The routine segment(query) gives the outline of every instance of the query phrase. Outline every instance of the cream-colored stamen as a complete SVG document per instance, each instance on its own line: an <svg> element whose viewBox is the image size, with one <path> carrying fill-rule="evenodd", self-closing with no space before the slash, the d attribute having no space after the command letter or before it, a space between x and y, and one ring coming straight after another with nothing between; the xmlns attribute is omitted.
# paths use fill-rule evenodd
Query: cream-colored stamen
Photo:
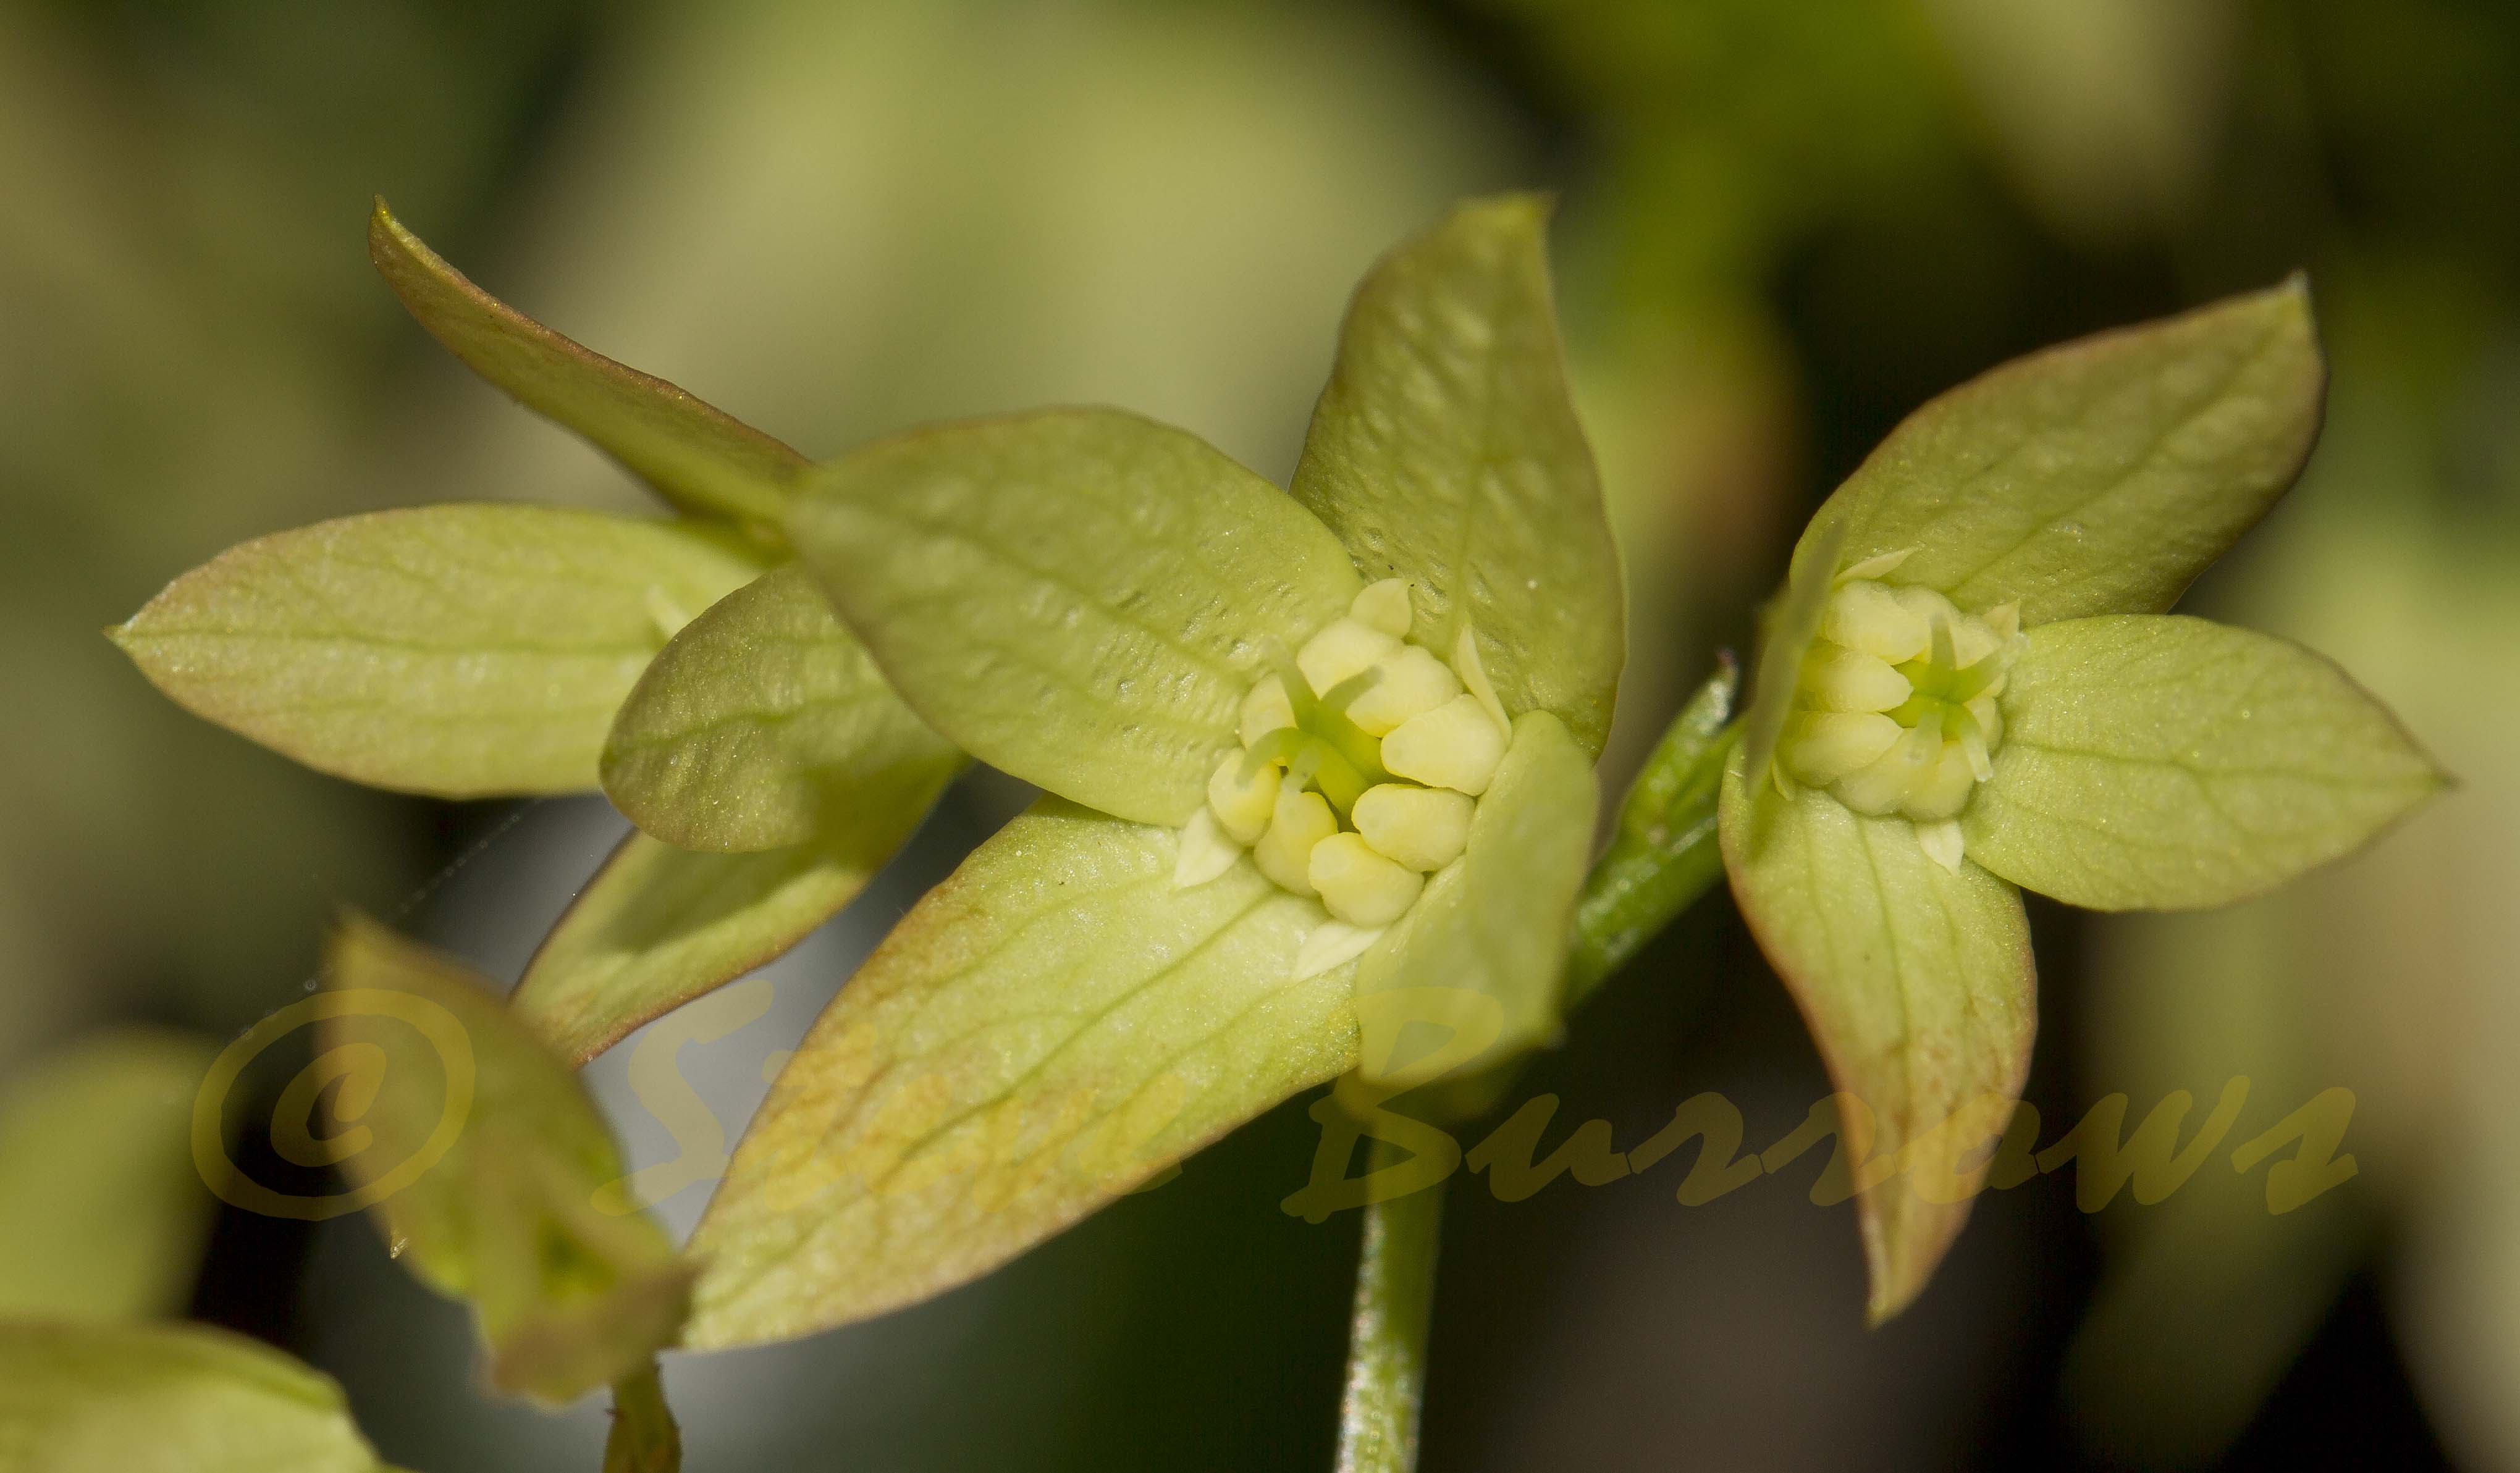
<svg viewBox="0 0 2520 1473"><path fill-rule="evenodd" d="M2004 727L1999 702L2010 664L2026 642L2018 631L2018 604L2002 605L1977 616L1964 613L1940 592L1920 586L1894 586L1851 574L1889 569L1894 563L1875 558L1841 576L1822 609L1819 635L1804 658L1794 703L1778 748L1777 776L1826 790L1858 813L1913 820L1920 842L1937 862L1957 868L1963 842L1958 821L1980 782L1992 780Z"/></svg>
<svg viewBox="0 0 2520 1473"><path fill-rule="evenodd" d="M1359 833L1339 831L1314 845L1309 859L1308 878L1332 916L1362 927L1383 926L1399 918L1418 898L1424 882L1420 874L1376 852Z"/></svg>
<svg viewBox="0 0 2520 1473"><path fill-rule="evenodd" d="M1389 782L1370 788L1358 800L1351 815L1358 830L1376 851L1414 870L1430 872L1452 862L1463 851L1476 801L1462 792Z"/></svg>
<svg viewBox="0 0 2520 1473"><path fill-rule="evenodd" d="M1464 694L1406 721L1383 739L1382 764L1390 773L1432 786L1447 787L1475 796L1484 792L1504 755L1507 737L1474 695Z"/></svg>

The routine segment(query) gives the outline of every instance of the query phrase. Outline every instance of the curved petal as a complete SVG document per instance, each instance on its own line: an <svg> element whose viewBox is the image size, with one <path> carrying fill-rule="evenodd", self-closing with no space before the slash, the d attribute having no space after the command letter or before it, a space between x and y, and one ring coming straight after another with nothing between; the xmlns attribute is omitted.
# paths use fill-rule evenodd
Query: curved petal
<svg viewBox="0 0 2520 1473"><path fill-rule="evenodd" d="M814 844L740 855L688 851L635 832L609 856L537 951L509 1003L550 1047L573 1064L582 1064L642 1025L775 960L828 920L863 890L931 805L938 787L892 796L882 822L863 829L843 828Z"/></svg>
<svg viewBox="0 0 2520 1473"><path fill-rule="evenodd" d="M318 770L382 787L453 798L591 788L611 716L650 660L686 620L762 572L761 561L716 527L527 506L452 504L340 518L246 542L178 579L111 636L160 690L191 711Z"/></svg>
<svg viewBox="0 0 2520 1473"><path fill-rule="evenodd" d="M380 198L372 212L369 246L377 269L417 320L446 347L481 376L536 412L581 434L685 512L734 517L753 527L774 528L784 509L785 489L807 465L797 452L667 382L597 354L493 298L453 268L394 218Z"/></svg>
<svg viewBox="0 0 2520 1473"><path fill-rule="evenodd" d="M1382 258L1356 291L1293 483L1294 494L1339 535L1368 576L1411 582L1419 643L1449 651L1464 625L1476 633L1480 658L1508 709L1554 711L1588 753L1598 755L1609 723L1624 656L1625 595L1592 454L1569 397L1546 257L1547 200L1517 194L1471 201Z"/></svg>
<svg viewBox="0 0 2520 1473"><path fill-rule="evenodd" d="M2125 615L2065 621L2033 629L2002 698L2006 730L1991 781L1981 786L1961 820L1969 856L2024 887L2092 910L2180 909L2219 905L2263 892L2360 846L2448 781L2386 708L2326 658L2274 637L2184 616Z"/></svg>
<svg viewBox="0 0 2520 1473"><path fill-rule="evenodd" d="M1585 876L1598 806L1598 786L1590 758L1555 716L1541 710L1518 718L1511 743L1476 810L1462 856L1431 880L1414 909L1357 963L1356 989L1367 1082L1390 1090L1425 1083L1411 1057L1396 1054L1400 1031L1418 1021L1474 1033L1481 1042L1474 1052L1462 1044L1445 1053L1462 1059L1453 1073L1466 1079L1552 1039L1558 1031L1570 918Z"/></svg>
<svg viewBox="0 0 2520 1473"><path fill-rule="evenodd" d="M1045 799L990 839L911 912L820 1019L757 1114L691 1244L705 1264L688 1343L709 1349L796 1337L901 1307L973 1278L1057 1232L1295 1092L1347 1070L1356 1056L1351 964L1290 982L1299 938L1325 920L1319 906L1276 888L1245 862L1200 887L1174 887L1177 834Z"/></svg>
<svg viewBox="0 0 2520 1473"><path fill-rule="evenodd" d="M369 1203L402 1263L434 1290L472 1302L490 1357L489 1381L500 1390L556 1405L632 1373L677 1337L688 1308L692 1276L658 1225L642 1211L615 1215L598 1204L624 1173L617 1148L585 1088L474 973L364 918L351 916L330 946L318 1033L323 1058L348 1062L340 1090L365 1092L371 1104L336 1141L365 1140L341 1158L344 1177Z"/></svg>
<svg viewBox="0 0 2520 1473"><path fill-rule="evenodd" d="M827 834L847 833L862 857L874 859L862 837L879 831L899 843L963 758L895 695L863 647L837 618L801 566L779 568L722 600L683 629L648 667L614 718L601 767L607 795L643 830L686 849L744 853L805 844Z"/></svg>
<svg viewBox="0 0 2520 1473"><path fill-rule="evenodd" d="M1346 608L1362 583L1336 539L1287 495L1190 433L1111 409L1070 409L936 426L882 441L816 470L802 485L790 525L801 558L905 699L938 731L979 759L1078 803L1138 822L1179 826L1197 809L1219 753L1237 742L1237 707L1268 665L1271 640L1290 650Z"/></svg>
<svg viewBox="0 0 2520 1473"><path fill-rule="evenodd" d="M2013 886L1969 863L1951 872L1923 853L1908 821L1860 817L1823 792L1804 788L1790 796L1746 786L1738 757L1727 775L1720 824L1727 868L1741 913L1805 1017L1837 1090L1865 1102L1876 1124L1878 1161L1992 1101L1999 1130L2026 1078L2036 1017L2035 973L2023 906ZM1877 1322L1899 1312L1919 1292L1964 1222L1983 1164L1949 1190L1921 1191L1907 1174L1890 1176L1858 1195L1859 1219L1871 1280L1870 1316Z"/></svg>
<svg viewBox="0 0 2520 1473"><path fill-rule="evenodd" d="M187 1323L115 1324L0 1323L0 1444L13 1470L130 1470L207 1467L251 1468L268 1473L382 1473L383 1465L352 1420L343 1391L334 1379L249 1337L206 1325Z"/></svg>
<svg viewBox="0 0 2520 1473"><path fill-rule="evenodd" d="M1814 525L1839 515L1848 521L1847 561L1909 552L1892 581L1936 587L1969 612L2017 602L2024 626L2088 615L2162 611L2293 483L2318 434L2325 379L2305 280L2300 278L2169 319L2097 335L2011 361L1940 396L1911 415L1832 496Z"/></svg>

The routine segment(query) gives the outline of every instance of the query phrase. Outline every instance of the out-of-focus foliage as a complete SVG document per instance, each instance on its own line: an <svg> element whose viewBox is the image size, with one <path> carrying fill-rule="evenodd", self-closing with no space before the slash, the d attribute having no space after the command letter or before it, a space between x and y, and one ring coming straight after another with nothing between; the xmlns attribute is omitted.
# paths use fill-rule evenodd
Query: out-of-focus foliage
<svg viewBox="0 0 2520 1473"><path fill-rule="evenodd" d="M170 1314L184 1307L203 1248L212 1203L193 1166L190 1138L196 1092L213 1050L201 1039L162 1032L129 1030L97 1035L49 1055L0 1088L0 1318L125 1318Z"/></svg>

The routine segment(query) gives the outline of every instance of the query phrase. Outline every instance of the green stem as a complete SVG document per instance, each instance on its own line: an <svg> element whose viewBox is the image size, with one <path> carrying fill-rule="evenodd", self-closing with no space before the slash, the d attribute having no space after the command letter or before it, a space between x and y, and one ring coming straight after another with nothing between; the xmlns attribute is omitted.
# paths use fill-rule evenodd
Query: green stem
<svg viewBox="0 0 2520 1473"><path fill-rule="evenodd" d="M1623 805L1618 833L1589 875L1576 910L1562 1004L1569 1010L1723 875L1717 819L1723 771L1741 738L1742 724L1732 716L1738 674L1728 657L1666 732ZM1348 1372L1341 1412L1337 1473L1412 1473L1415 1464L1442 1207L1441 1184L1366 1206L1363 1246L1352 1312ZM1375 1171L1404 1157L1401 1149L1377 1138L1371 1160Z"/></svg>
<svg viewBox="0 0 2520 1473"><path fill-rule="evenodd" d="M1410 1473L1416 1466L1427 1340L1440 1234L1443 1188L1441 1184L1367 1205L1352 1319L1350 1357L1341 1411L1337 1473ZM1400 1157L1397 1149L1377 1140L1372 1159L1376 1168Z"/></svg>
<svg viewBox="0 0 2520 1473"><path fill-rule="evenodd" d="M664 1399L657 1366L652 1361L613 1385L613 1418L605 1452L604 1473L679 1473L683 1452L678 1426Z"/></svg>

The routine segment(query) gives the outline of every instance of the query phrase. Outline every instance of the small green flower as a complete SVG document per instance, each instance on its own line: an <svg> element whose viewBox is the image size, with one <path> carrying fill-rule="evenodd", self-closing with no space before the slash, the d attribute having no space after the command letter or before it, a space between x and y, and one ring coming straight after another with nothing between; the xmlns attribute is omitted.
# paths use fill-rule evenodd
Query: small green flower
<svg viewBox="0 0 2520 1473"><path fill-rule="evenodd" d="M1599 796L1594 772L1625 649L1619 571L1590 455L1567 396L1543 250L1544 203L1518 197L1472 202L1386 257L1360 288L1289 495L1190 434L1112 409L1059 410L921 429L864 449L804 476L787 529L801 559L905 701L951 742L1049 792L916 909L817 1025L756 1120L694 1241L705 1262L691 1342L708 1346L798 1334L903 1303L980 1272L1300 1088L1356 1067L1380 1088L1412 1084L1427 1067L1395 1054L1401 1019L1433 1021L1484 1041L1483 1064L1542 1044L1556 1032L1570 915L1586 872Z"/></svg>
<svg viewBox="0 0 2520 1473"><path fill-rule="evenodd" d="M1744 915L1804 1010L1840 1091L1863 1103L1882 1152L1918 1139L1976 1104L1999 1130L2026 1073L2035 1016L2033 965L2019 888L2098 910L2199 908L2247 897L2356 848L2444 781L2385 709L2326 660L2281 641L2166 611L2194 578L2268 510L2296 477L2317 433L2324 379L2305 286L2298 280L2171 320L2072 343L2000 368L1913 414L1825 504L1802 538L1761 656L1754 703L1725 781L1720 823L1726 866ZM1925 1197L1896 1179L1859 1198L1876 1320L1913 1298L1966 1217L1967 1201Z"/></svg>

